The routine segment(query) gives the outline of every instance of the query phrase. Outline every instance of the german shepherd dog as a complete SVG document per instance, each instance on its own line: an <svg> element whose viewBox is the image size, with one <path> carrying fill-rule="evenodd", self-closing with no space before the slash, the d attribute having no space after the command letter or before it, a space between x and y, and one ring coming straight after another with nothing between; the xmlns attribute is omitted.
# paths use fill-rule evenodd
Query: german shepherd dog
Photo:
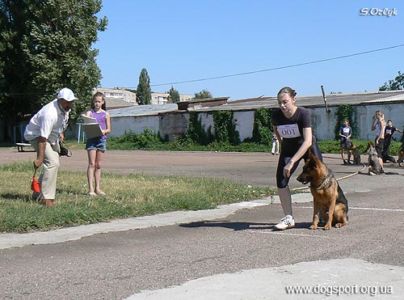
<svg viewBox="0 0 404 300"><path fill-rule="evenodd" d="M400 167L401 167L401 164L404 160L404 132L401 139L401 145L400 149L398 153L398 157L397 162Z"/></svg>
<svg viewBox="0 0 404 300"><path fill-rule="evenodd" d="M401 163L403 163L404 159L404 143L403 143L400 150L399 149L397 164L398 162L398 164L401 168Z"/></svg>
<svg viewBox="0 0 404 300"><path fill-rule="evenodd" d="M334 176L324 163L315 156L309 148L302 173L296 179L304 184L310 183L310 189L313 196L313 205L314 209L313 214L313 220L310 229L317 230L320 219L326 222L324 228L326 230L330 230L333 224L337 229L348 224L348 202L343 192Z"/></svg>
<svg viewBox="0 0 404 300"><path fill-rule="evenodd" d="M381 166L378 154L374 145L373 142L369 141L368 144L368 148L367 146L366 152L368 155L369 170L368 171L369 175L379 175L383 173L384 173L383 167Z"/></svg>

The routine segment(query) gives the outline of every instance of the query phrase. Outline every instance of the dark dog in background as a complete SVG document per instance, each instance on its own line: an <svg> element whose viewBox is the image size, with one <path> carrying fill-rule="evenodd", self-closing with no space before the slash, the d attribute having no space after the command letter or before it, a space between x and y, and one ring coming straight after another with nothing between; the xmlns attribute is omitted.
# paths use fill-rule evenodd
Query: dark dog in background
<svg viewBox="0 0 404 300"><path fill-rule="evenodd" d="M398 157L397 162L400 167L401 167L401 163L403 163L404 159L404 134L403 132L401 139L401 145L400 149L398 153Z"/></svg>
<svg viewBox="0 0 404 300"><path fill-rule="evenodd" d="M404 142L403 142L399 151L398 156L397 162L400 167L401 167L401 163L403 163L404 159Z"/></svg>
<svg viewBox="0 0 404 300"><path fill-rule="evenodd" d="M317 229L320 219L326 222L324 229L328 231L334 224L337 229L348 224L348 202L336 179L332 173L323 162L321 162L312 152L309 148L307 158L302 172L296 179L304 184L310 183L310 189L313 196L313 206L314 208L312 225L309 227L313 230Z"/></svg>
<svg viewBox="0 0 404 300"><path fill-rule="evenodd" d="M350 148L348 152L348 163L351 164L350 162L351 160L351 156L353 156L353 164L358 165L362 164L361 163L361 158L360 153L357 147L352 143Z"/></svg>
<svg viewBox="0 0 404 300"><path fill-rule="evenodd" d="M371 175L378 175L384 173L383 167L381 166L378 154L374 145L373 142L369 141L368 144L368 148L367 146L366 152L368 155L368 161L369 165L368 174Z"/></svg>

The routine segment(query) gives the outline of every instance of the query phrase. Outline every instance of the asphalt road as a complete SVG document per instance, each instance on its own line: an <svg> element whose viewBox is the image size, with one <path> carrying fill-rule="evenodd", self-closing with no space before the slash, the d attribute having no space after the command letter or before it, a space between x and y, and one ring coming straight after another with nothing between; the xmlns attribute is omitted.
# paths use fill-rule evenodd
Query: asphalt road
<svg viewBox="0 0 404 300"><path fill-rule="evenodd" d="M404 234L403 169L387 165L387 170L400 174L374 176L362 175L348 176L361 168L357 166L342 166L337 155L325 155L325 161L339 178L348 177L339 181L350 203L349 226L339 229L312 231L308 229L312 212L309 194L294 195L294 215L297 222L296 228L281 232L272 231L272 227L283 216L280 204L269 199L258 205L240 205L239 209L216 214L215 210L164 215L143 219L147 225L134 224L113 229L115 223L103 224L102 234L94 227L79 226L68 230L74 237L55 239L60 231L37 234L14 235L0 234L0 294L2 299L120 299L133 295L131 299L313 299L313 295L287 295L284 287L289 284L304 284L308 286L340 287L353 286L392 290L385 295L378 295L378 299L401 299L404 294ZM261 153L238 153L110 151L104 165L105 170L123 173L170 174L224 177L249 184L273 185L277 157ZM63 158L62 168L86 171L85 153L77 152L70 158ZM34 153L17 153L11 149L1 149L0 163L32 159ZM375 299L363 289L348 299ZM317 299L346 299L339 296L329 297L322 293ZM293 177L292 187L300 186Z"/></svg>

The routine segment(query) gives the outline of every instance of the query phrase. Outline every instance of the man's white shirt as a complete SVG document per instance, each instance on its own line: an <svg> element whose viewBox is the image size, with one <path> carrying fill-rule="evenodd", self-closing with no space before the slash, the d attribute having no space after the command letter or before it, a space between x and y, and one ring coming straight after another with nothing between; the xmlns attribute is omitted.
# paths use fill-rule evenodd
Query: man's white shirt
<svg viewBox="0 0 404 300"><path fill-rule="evenodd" d="M40 136L46 138L52 144L56 144L59 139L60 135L65 129L68 123L69 113L62 110L60 107L57 99L56 99L46 105L36 114L32 118L27 126L25 130L24 136L27 141L32 140Z"/></svg>

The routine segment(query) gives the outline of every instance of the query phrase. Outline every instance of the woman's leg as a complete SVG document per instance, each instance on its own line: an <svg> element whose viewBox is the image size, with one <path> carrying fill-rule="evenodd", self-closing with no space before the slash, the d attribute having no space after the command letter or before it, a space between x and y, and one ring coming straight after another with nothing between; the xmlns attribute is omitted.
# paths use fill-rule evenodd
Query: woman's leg
<svg viewBox="0 0 404 300"><path fill-rule="evenodd" d="M94 182L95 169L96 153L97 151L94 149L92 149L87 151L88 155L88 167L87 171L88 187L88 191L90 195L95 195Z"/></svg>
<svg viewBox="0 0 404 300"><path fill-rule="evenodd" d="M340 152L341 158L343 162L344 164L345 162L344 155L344 151L343 147L341 147Z"/></svg>
<svg viewBox="0 0 404 300"><path fill-rule="evenodd" d="M287 187L283 188L278 188L278 193L283 211L286 217L288 215L292 216L292 208L291 195L290 190L288 185Z"/></svg>
<svg viewBox="0 0 404 300"><path fill-rule="evenodd" d="M286 157L281 154L278 162L277 173L277 181L278 193L283 211L285 215L278 224L275 225L275 228L279 230L283 230L294 227L295 223L293 218L292 209L291 195L290 190L288 184L290 177L286 178L283 173L283 170L287 163L290 161L291 157ZM291 170L291 176L299 164L300 160L295 163Z"/></svg>

